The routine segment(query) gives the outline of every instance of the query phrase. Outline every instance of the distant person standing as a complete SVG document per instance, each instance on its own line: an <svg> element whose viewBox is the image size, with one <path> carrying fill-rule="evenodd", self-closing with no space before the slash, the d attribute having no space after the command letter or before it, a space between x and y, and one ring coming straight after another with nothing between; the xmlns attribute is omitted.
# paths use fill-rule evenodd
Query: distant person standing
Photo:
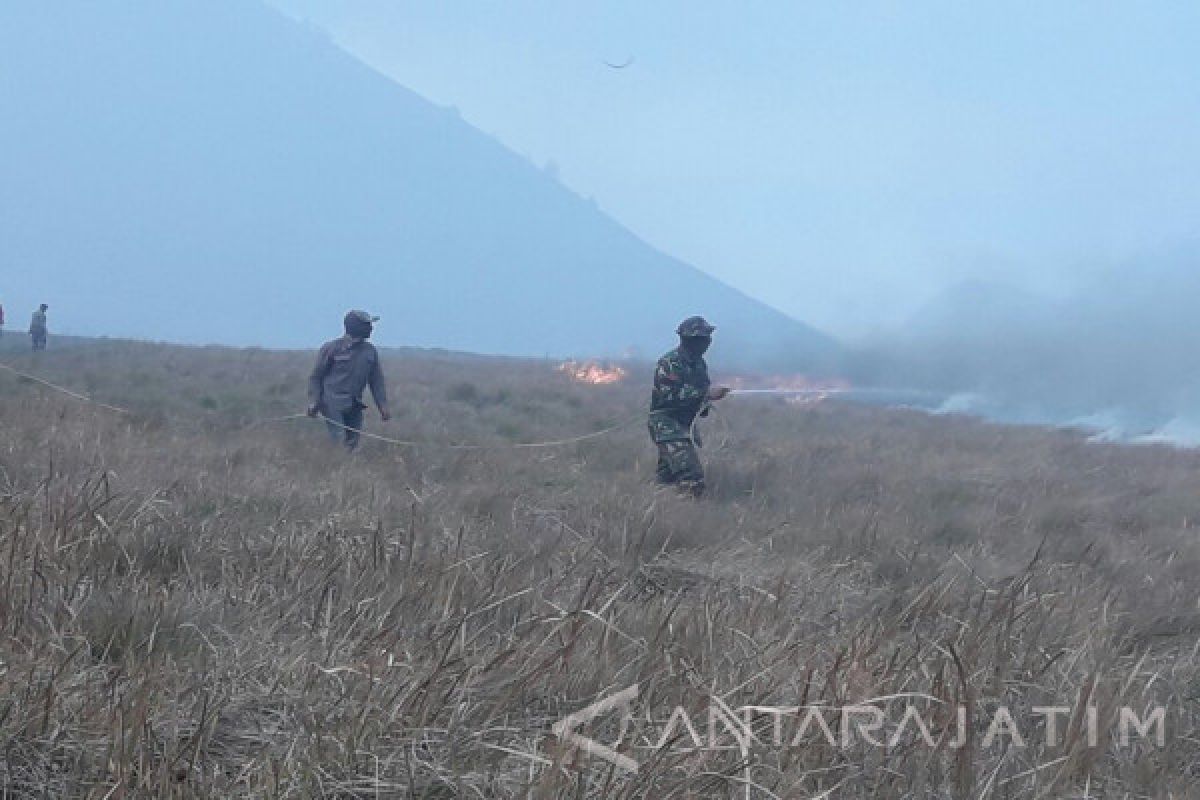
<svg viewBox="0 0 1200 800"><path fill-rule="evenodd" d="M696 418L708 414L708 405L730 394L730 388L711 386L704 354L709 348L715 328L702 317L694 316L685 320L678 326L679 346L661 357L656 365L648 424L650 435L658 450L656 477L660 484L676 486L681 492L696 497L702 496L705 488L705 477L692 432Z"/></svg>
<svg viewBox="0 0 1200 800"><path fill-rule="evenodd" d="M0 338L4 337L3 336L4 322L4 311L3 306L4 305L0 304Z"/></svg>
<svg viewBox="0 0 1200 800"><path fill-rule="evenodd" d="M48 309L48 305L44 303L40 305L38 310L33 313L30 325L29 332L32 342L32 349L35 351L44 351L46 347L48 335L47 313Z"/></svg>
<svg viewBox="0 0 1200 800"><path fill-rule="evenodd" d="M363 311L347 312L344 318L345 335L326 343L320 349L314 369L309 380L307 413L311 417L324 416L332 437L352 452L359 443L365 405L362 401L364 390L369 384L372 396L384 422L390 419L385 382L378 352L368 340L378 319Z"/></svg>

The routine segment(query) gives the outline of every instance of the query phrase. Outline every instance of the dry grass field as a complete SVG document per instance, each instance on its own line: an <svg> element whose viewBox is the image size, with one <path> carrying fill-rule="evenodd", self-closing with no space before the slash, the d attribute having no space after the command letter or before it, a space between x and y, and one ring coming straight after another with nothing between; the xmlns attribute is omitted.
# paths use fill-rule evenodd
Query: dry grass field
<svg viewBox="0 0 1200 800"><path fill-rule="evenodd" d="M829 402L801 408L770 397L731 397L706 429L711 494L694 503L652 486L653 451L641 422L602 439L542 450L499 446L595 431L639 413L648 398L644 373L614 386L577 385L545 363L418 353L387 355L395 418L385 427L372 415L369 430L423 444L399 448L368 440L354 457L335 450L312 421L262 422L301 411L310 354L98 342L56 348L38 357L8 349L5 362L134 412L123 417L0 373L0 779L10 797L667 798L1200 798L1200 545L1200 452L1087 444L1080 435ZM832 712L886 696L877 704L894 721L903 701L921 706L939 743L831 744L819 736L774 744L771 717L754 718L748 747L694 748L689 737L661 735L676 705L702 728L713 706L820 706ZM641 763L635 774L561 744L552 724L604 697L638 686L619 750ZM1114 722L1119 708L1167 708L1165 741L1118 742ZM1009 708L1026 741L984 738L996 708ZM579 733L612 744L622 720L618 713L581 728ZM1070 707L1052 744L1034 707ZM963 746L951 746L956 707L967 710ZM1086 707L1095 708L1099 739L1086 736ZM447 449L449 443L488 443L486 450Z"/></svg>

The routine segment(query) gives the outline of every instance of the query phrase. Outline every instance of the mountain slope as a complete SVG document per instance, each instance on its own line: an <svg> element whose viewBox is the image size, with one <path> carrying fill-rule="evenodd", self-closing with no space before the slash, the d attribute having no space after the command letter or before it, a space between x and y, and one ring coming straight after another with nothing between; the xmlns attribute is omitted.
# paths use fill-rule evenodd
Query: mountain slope
<svg viewBox="0 0 1200 800"><path fill-rule="evenodd" d="M59 326L80 332L271 346L308 346L331 332L345 307L366 306L385 316L379 341L520 354L613 354L632 349L649 355L671 344L673 324L687 314L704 313L718 323L722 352L748 365L799 368L819 363L836 349L828 338L649 246L550 177L467 124L368 68L313 31L252 0L121 0L90 4L17 0L0 12L0 259L6 304L49 302Z"/></svg>

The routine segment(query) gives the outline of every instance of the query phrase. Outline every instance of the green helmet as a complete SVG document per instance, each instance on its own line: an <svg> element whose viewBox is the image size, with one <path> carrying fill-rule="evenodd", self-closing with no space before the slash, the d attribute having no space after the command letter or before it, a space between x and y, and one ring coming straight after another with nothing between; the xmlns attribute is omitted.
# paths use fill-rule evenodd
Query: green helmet
<svg viewBox="0 0 1200 800"><path fill-rule="evenodd" d="M701 316L692 316L680 323L676 330L680 336L691 337L711 336L716 327L711 325Z"/></svg>

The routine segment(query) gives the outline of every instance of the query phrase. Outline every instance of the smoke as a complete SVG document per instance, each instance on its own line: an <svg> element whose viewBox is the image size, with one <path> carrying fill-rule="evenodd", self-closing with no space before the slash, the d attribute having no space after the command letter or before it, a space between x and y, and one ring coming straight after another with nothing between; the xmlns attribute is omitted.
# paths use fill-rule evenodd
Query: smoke
<svg viewBox="0 0 1200 800"><path fill-rule="evenodd" d="M847 370L857 382L909 385L946 393L942 412L975 414L999 421L1064 425L1088 430L1101 440L1173 443L1190 447L1200 442L1200 250L1192 247L1092 270L1067 293L1050 296L999 283L973 282L952 287L898 330L858 347Z"/></svg>

